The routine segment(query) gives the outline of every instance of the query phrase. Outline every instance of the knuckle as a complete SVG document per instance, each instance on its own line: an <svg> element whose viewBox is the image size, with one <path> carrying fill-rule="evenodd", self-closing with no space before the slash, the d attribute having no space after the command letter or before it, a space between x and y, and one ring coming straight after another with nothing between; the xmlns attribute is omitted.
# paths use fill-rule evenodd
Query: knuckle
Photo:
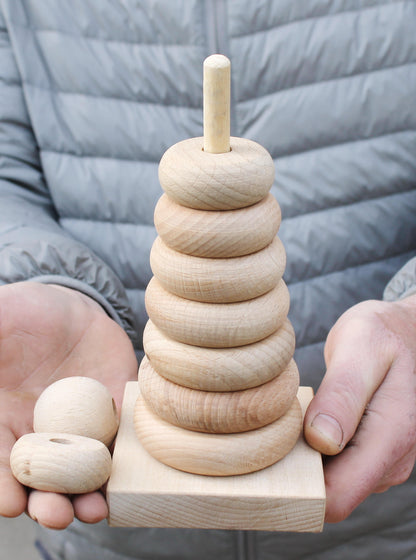
<svg viewBox="0 0 416 560"><path fill-rule="evenodd" d="M402 484L408 480L413 470L414 466L414 458L412 459L408 459L403 463L397 466L392 473L389 478L389 482L391 486L399 485Z"/></svg>
<svg viewBox="0 0 416 560"><path fill-rule="evenodd" d="M329 332L324 350L326 360L330 359L334 351L340 344L351 349L356 349L365 348L368 350L375 347L379 347L383 348L387 330L385 321L383 321L383 316L386 310L383 305L391 305L384 302L372 301L367 301L356 305L345 312L338 320ZM350 354L349 359L353 358Z"/></svg>

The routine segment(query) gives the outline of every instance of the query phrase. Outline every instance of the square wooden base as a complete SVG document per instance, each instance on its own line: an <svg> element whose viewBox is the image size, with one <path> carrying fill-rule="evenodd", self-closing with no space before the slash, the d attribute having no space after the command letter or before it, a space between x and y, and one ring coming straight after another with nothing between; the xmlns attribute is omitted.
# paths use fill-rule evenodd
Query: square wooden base
<svg viewBox="0 0 416 560"><path fill-rule="evenodd" d="M133 427L133 411L138 392L138 383L131 382L126 385L119 430L113 457L113 467L107 490L107 499L109 506L109 525L121 527L171 527L316 532L322 531L325 508L325 489L321 456L307 445L301 436L292 451L278 463L260 471L244 475L221 477L195 475L176 470L159 462L149 455L140 444ZM313 395L310 387L300 387L298 395L304 412Z"/></svg>

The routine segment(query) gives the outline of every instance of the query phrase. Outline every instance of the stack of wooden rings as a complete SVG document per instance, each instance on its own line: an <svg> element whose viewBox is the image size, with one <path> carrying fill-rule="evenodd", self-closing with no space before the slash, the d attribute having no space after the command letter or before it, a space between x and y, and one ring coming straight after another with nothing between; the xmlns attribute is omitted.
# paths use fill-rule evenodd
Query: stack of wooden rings
<svg viewBox="0 0 416 560"><path fill-rule="evenodd" d="M223 476L253 472L275 463L293 448L301 431L302 413L296 396L299 384L299 374L294 360L295 335L287 316L289 308L289 292L282 278L286 260L284 248L277 235L281 219L279 204L269 192L274 179L273 160L264 148L252 141L229 137L229 60L215 54L204 62L204 137L179 142L167 151L160 162L159 177L164 192L157 205L154 218L158 236L152 248L150 262L154 276L146 289L146 307L149 317L144 334L145 357L139 368L140 393L135 407L134 424L141 443L150 454L167 465L192 473Z"/></svg>

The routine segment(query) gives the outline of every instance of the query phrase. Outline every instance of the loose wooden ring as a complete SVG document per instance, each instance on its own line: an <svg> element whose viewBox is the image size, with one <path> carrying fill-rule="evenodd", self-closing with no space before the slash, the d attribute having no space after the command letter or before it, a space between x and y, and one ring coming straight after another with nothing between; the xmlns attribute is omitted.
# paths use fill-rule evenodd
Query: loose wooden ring
<svg viewBox="0 0 416 560"><path fill-rule="evenodd" d="M33 425L35 432L59 432L79 435L99 440L108 446L112 443L118 428L118 416L115 403L108 388L96 379L83 376L71 376L59 380L51 384L42 393L35 404Z"/></svg>
<svg viewBox="0 0 416 560"><path fill-rule="evenodd" d="M97 490L106 482L110 475L112 462L110 453L107 447L100 441L82 436L64 433L30 433L21 437L15 444L11 452L10 463L13 474L21 484L40 490L72 494L88 493Z"/></svg>

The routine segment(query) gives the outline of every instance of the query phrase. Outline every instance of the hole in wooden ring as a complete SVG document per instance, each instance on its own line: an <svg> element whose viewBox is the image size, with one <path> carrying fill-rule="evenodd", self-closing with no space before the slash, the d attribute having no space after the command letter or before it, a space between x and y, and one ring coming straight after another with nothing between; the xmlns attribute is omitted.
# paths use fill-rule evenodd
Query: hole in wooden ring
<svg viewBox="0 0 416 560"><path fill-rule="evenodd" d="M64 444L69 444L73 443L68 439L60 438L52 438L48 440L53 443Z"/></svg>
<svg viewBox="0 0 416 560"><path fill-rule="evenodd" d="M232 151L232 147L230 145L230 148L228 152L220 152L223 153L227 153ZM203 146L201 149L203 151L205 151Z"/></svg>

